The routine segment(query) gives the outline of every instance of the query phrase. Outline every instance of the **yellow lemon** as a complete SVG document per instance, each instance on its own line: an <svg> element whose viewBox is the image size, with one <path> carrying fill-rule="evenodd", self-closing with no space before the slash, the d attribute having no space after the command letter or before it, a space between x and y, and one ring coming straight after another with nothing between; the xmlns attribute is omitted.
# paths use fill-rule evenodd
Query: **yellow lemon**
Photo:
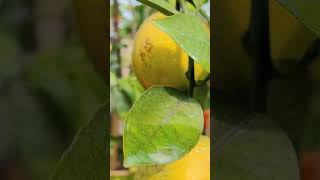
<svg viewBox="0 0 320 180"><path fill-rule="evenodd" d="M184 90L188 88L189 81L186 75L188 68L188 56L180 46L176 43L165 33L153 24L152 20L157 19L162 19L167 17L159 12L152 15L146 19L139 29L135 36L133 51L132 62L134 71L140 83L146 88L156 85L161 85L176 88L182 90ZM195 80L197 81L204 80L208 74L198 63L195 63Z"/></svg>
<svg viewBox="0 0 320 180"><path fill-rule="evenodd" d="M199 141L195 147L186 155L183 158L172 163L160 166L148 166L141 168L139 168L135 176L135 180L210 180L210 141L209 137L205 136L201 136Z"/></svg>

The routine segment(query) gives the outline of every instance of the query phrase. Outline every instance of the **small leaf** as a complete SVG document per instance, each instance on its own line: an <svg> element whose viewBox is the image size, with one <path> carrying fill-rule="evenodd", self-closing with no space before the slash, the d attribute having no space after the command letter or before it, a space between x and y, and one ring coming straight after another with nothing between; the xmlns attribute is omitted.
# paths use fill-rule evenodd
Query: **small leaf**
<svg viewBox="0 0 320 180"><path fill-rule="evenodd" d="M318 0L309 0L305 1L299 0L279 0L280 3L285 7L293 14L305 25L314 32L319 38L320 36L320 23L319 18L320 20L320 15L319 10L320 12L320 1Z"/></svg>
<svg viewBox="0 0 320 180"><path fill-rule="evenodd" d="M140 2L155 9L164 14L169 16L178 13L174 7L166 1L164 0L137 0Z"/></svg>
<svg viewBox="0 0 320 180"><path fill-rule="evenodd" d="M206 31L204 23L199 17L191 15L183 14L178 14L159 20L153 20L156 26L166 33L176 42L184 49L184 51L203 67L207 72L210 72L210 39L209 32Z"/></svg>
<svg viewBox="0 0 320 180"><path fill-rule="evenodd" d="M154 86L145 92L134 105L127 115L124 128L124 166L127 167L145 165L163 164L172 162L181 158L190 151L196 144L203 128L203 112L200 106L196 101L175 89L157 86Z"/></svg>
<svg viewBox="0 0 320 180"><path fill-rule="evenodd" d="M108 164L107 159L108 151L107 142L109 141L107 133L107 124L109 116L109 110L107 106L103 106L96 114L94 118L78 133L69 149L64 153L61 159L58 163L50 179L53 180L102 180L107 179Z"/></svg>

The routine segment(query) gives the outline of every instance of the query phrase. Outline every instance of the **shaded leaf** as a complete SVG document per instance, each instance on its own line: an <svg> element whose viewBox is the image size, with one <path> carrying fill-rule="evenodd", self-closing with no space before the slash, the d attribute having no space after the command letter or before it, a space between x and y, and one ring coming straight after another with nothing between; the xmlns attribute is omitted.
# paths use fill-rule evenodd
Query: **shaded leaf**
<svg viewBox="0 0 320 180"><path fill-rule="evenodd" d="M237 109L234 103L230 102L225 104L221 103L219 107L219 101L215 107L219 108L215 110L214 128L213 132L214 132L213 154L215 154L214 158L214 178L218 179L239 180L237 179L256 180L256 179L263 180L299 180L299 172L296 154L291 142L288 137L274 122L263 115L256 114L250 115L245 115L246 110L239 104Z"/></svg>
<svg viewBox="0 0 320 180"><path fill-rule="evenodd" d="M145 92L134 105L127 115L124 128L124 166L127 167L143 165L163 164L172 162L181 158L195 146L200 136L203 126L203 112L200 105L193 99L174 89L158 86L154 86Z"/></svg>
<svg viewBox="0 0 320 180"><path fill-rule="evenodd" d="M156 26L166 33L176 42L184 49L184 51L203 67L207 72L210 72L210 38L209 34L206 30L204 24L199 17L191 15L183 14L178 14L159 20L153 20Z"/></svg>
<svg viewBox="0 0 320 180"><path fill-rule="evenodd" d="M63 155L61 159L58 163L50 179L53 180L103 180L107 179L108 165L107 159L108 151L107 142L109 141L107 133L107 124L109 117L109 110L105 104L96 114L94 118L82 129L78 133L73 142L67 151Z"/></svg>
<svg viewBox="0 0 320 180"><path fill-rule="evenodd" d="M320 8L320 1L316 0L300 1L302 0L279 0L280 3L285 7L294 15L305 25L309 28L319 37L320 37L320 20L319 22L320 16L320 12L319 14Z"/></svg>

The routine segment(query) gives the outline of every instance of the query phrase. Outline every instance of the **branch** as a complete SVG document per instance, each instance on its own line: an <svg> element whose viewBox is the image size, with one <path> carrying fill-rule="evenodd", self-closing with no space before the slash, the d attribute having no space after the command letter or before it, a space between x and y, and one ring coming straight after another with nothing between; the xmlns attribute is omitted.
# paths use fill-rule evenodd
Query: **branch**
<svg viewBox="0 0 320 180"><path fill-rule="evenodd" d="M188 70L189 86L189 96L192 97L193 97L194 88L196 83L195 84L194 68L194 61L189 55L189 60L188 64L189 62Z"/></svg>
<svg viewBox="0 0 320 180"><path fill-rule="evenodd" d="M255 86L253 87L252 100L252 111L260 113L266 113L266 99L267 95L268 83L271 78L274 71L273 65L271 61L270 47L269 34L269 7L268 0L252 0L251 9L251 20L249 30L247 36L247 44L250 51L255 60Z"/></svg>

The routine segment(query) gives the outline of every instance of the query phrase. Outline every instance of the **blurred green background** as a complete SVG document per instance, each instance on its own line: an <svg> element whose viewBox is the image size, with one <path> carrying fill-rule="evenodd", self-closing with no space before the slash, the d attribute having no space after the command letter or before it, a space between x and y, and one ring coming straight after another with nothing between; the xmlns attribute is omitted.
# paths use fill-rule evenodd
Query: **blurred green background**
<svg viewBox="0 0 320 180"><path fill-rule="evenodd" d="M96 71L88 57L81 41L72 2L71 0L0 0L0 180L39 180L48 179L50 172L72 140L78 128L90 119L99 107L106 99L108 91L103 79Z"/></svg>

